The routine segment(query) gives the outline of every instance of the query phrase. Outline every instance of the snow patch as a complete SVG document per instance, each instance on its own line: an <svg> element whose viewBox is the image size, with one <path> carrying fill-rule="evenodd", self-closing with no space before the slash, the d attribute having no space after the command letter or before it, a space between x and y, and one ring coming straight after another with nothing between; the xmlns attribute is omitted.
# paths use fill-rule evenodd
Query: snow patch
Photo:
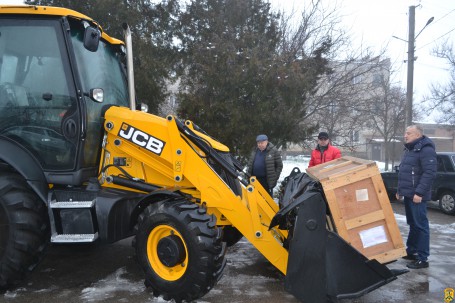
<svg viewBox="0 0 455 303"><path fill-rule="evenodd" d="M124 267L120 268L112 274L101 280L92 285L94 286L83 289L80 298L85 302L93 302L105 300L111 298L115 298L116 292L128 292L133 293L142 292L146 289L142 281L131 281L123 277L127 273L126 269Z"/></svg>

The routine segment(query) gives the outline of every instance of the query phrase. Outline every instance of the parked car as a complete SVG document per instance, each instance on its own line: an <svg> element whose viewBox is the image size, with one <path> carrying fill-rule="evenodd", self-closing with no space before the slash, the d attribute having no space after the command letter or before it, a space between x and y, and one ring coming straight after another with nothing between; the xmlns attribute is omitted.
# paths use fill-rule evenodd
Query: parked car
<svg viewBox="0 0 455 303"><path fill-rule="evenodd" d="M432 200L439 202L439 207L445 214L455 215L455 152L437 152L437 159L438 163L437 168L437 174L432 187ZM395 195L397 191L398 175L399 166L395 166L394 172L382 172L381 174L388 194L391 200L395 200Z"/></svg>

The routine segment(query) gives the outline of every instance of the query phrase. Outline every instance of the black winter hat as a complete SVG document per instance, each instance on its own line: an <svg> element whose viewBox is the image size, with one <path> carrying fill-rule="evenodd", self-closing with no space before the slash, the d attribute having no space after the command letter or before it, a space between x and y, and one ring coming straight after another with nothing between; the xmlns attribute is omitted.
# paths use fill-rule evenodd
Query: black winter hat
<svg viewBox="0 0 455 303"><path fill-rule="evenodd" d="M318 136L318 139L328 139L329 137L328 133L326 132L320 132Z"/></svg>

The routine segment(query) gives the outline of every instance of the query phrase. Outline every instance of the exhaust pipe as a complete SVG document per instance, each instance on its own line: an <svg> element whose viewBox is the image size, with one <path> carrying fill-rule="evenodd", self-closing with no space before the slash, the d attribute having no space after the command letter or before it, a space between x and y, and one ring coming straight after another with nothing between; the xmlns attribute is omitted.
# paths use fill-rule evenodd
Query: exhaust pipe
<svg viewBox="0 0 455 303"><path fill-rule="evenodd" d="M134 79L133 59L132 46L132 38L130 29L127 23L123 23L123 27L124 31L126 48L127 62L127 71L128 85L129 99L130 109L134 111L136 108L135 90Z"/></svg>

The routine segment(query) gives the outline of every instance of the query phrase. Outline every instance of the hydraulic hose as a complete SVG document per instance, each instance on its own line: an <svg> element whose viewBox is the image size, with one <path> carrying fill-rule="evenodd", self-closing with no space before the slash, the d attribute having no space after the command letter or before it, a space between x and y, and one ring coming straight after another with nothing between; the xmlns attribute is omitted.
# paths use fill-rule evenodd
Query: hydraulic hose
<svg viewBox="0 0 455 303"><path fill-rule="evenodd" d="M152 192L160 188L156 186L151 184L132 180L116 176L108 176L106 179L107 182L111 182L114 184L131 188L147 192Z"/></svg>
<svg viewBox="0 0 455 303"><path fill-rule="evenodd" d="M189 140L193 143L204 152L207 156L213 160L219 165L221 166L224 171L235 178L237 178L240 182L246 186L249 183L241 177L238 171L223 158L219 155L217 151L214 149L195 133L191 129L186 126L180 121L177 119L175 119L179 131L185 134Z"/></svg>

